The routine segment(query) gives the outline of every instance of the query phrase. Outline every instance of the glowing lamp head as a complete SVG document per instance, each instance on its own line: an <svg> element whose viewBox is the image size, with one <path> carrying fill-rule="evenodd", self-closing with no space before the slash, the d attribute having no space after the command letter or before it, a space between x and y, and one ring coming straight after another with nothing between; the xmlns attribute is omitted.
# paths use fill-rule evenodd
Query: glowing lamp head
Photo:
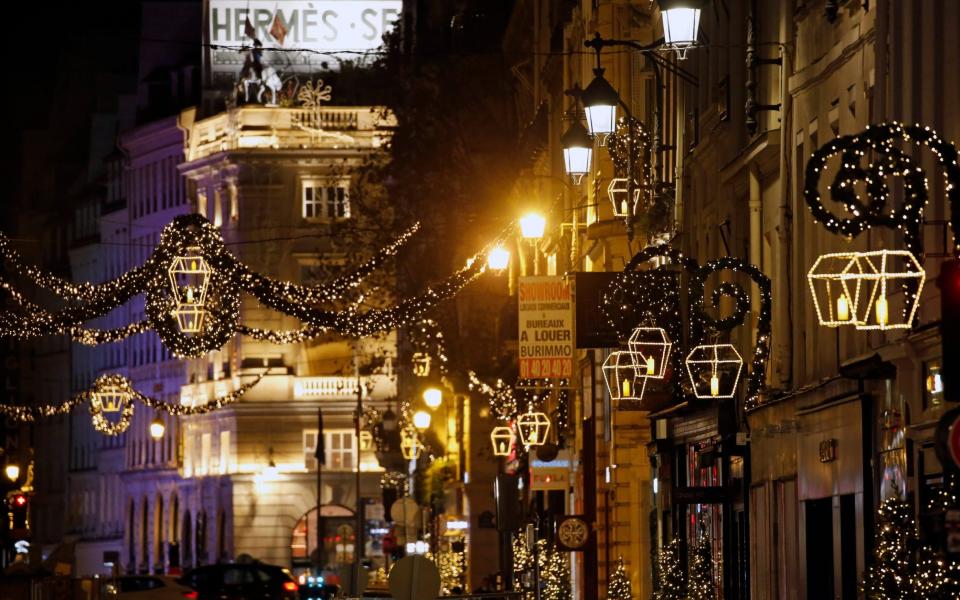
<svg viewBox="0 0 960 600"><path fill-rule="evenodd" d="M581 95L584 106L589 134L602 137L614 132L616 127L616 110L619 103L619 96L616 91L604 77L602 69L596 69L594 78Z"/></svg>
<svg viewBox="0 0 960 600"><path fill-rule="evenodd" d="M487 258L487 263L489 268L496 271L503 271L509 266L510 254L508 250L502 246L497 246L490 251Z"/></svg>
<svg viewBox="0 0 960 600"><path fill-rule="evenodd" d="M442 391L436 388L429 388L423 391L423 399L425 404L431 409L437 409L442 403Z"/></svg>
<svg viewBox="0 0 960 600"><path fill-rule="evenodd" d="M19 465L15 464L7 464L5 468L5 475L11 482L15 482L19 479L20 473L20 469Z"/></svg>
<svg viewBox="0 0 960 600"><path fill-rule="evenodd" d="M545 229L546 219L542 215L535 213L529 213L520 218L519 222L521 230L522 237L528 239L538 239L543 237Z"/></svg>
<svg viewBox="0 0 960 600"><path fill-rule="evenodd" d="M417 411L413 416L413 422L415 427L419 430L424 430L430 427L431 419L431 415L424 411Z"/></svg>
<svg viewBox="0 0 960 600"><path fill-rule="evenodd" d="M150 422L149 429L151 437L156 440L162 438L165 432L165 425L163 421L159 415Z"/></svg>
<svg viewBox="0 0 960 600"><path fill-rule="evenodd" d="M684 47L694 45L697 41L702 2L699 0L658 0L661 12L665 43L673 46Z"/></svg>
<svg viewBox="0 0 960 600"><path fill-rule="evenodd" d="M561 137L561 144L563 148L565 167L567 174L572 177L575 183L579 184L583 177L591 171L593 141L588 131L577 119Z"/></svg>

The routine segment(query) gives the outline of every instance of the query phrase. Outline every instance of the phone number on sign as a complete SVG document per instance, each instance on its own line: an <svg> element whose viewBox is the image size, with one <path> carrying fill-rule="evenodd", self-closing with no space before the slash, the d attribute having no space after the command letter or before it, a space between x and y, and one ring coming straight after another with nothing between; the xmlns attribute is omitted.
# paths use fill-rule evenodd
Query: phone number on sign
<svg viewBox="0 0 960 600"><path fill-rule="evenodd" d="M520 359L520 377L525 379L530 378L568 378L572 377L572 361L568 359L556 358L542 358L538 359Z"/></svg>

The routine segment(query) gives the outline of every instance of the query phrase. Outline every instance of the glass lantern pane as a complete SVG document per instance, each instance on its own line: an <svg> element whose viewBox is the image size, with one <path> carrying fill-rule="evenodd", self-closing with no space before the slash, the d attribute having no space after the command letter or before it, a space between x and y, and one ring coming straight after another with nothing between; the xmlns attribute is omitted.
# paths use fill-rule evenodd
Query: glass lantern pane
<svg viewBox="0 0 960 600"><path fill-rule="evenodd" d="M662 12L665 43L669 44L682 45L688 45L696 42L700 13L700 9L694 8L673 8Z"/></svg>
<svg viewBox="0 0 960 600"><path fill-rule="evenodd" d="M569 175L584 175L590 172L592 155L592 148L586 147L574 147L564 149L564 155L566 170Z"/></svg>

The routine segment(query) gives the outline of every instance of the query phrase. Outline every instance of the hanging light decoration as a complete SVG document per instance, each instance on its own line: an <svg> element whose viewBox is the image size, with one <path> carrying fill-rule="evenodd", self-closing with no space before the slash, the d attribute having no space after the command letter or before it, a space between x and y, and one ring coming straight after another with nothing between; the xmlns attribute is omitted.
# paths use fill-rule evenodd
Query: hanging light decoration
<svg viewBox="0 0 960 600"><path fill-rule="evenodd" d="M806 275L820 325L830 327L837 327L849 325L859 326L865 323L870 302L871 291L868 279L861 276L873 270L873 264L858 252L828 253L819 257Z"/></svg>
<svg viewBox="0 0 960 600"><path fill-rule="evenodd" d="M611 399L615 401L626 400L641 400L644 394L647 378L637 377L637 370L630 352L618 350L607 356L602 366L602 372L607 389Z"/></svg>
<svg viewBox="0 0 960 600"><path fill-rule="evenodd" d="M628 341L628 348L636 370L636 377L641 378L648 378L661 379L665 377L669 358L672 347L672 343L664 328L639 326L634 329Z"/></svg>
<svg viewBox="0 0 960 600"><path fill-rule="evenodd" d="M105 413L116 413L121 411L132 400L132 393L125 381L120 375L112 377L101 377L95 382L93 390L91 394L91 404L99 411Z"/></svg>
<svg viewBox="0 0 960 600"><path fill-rule="evenodd" d="M373 445L373 434L369 431L363 429L360 433L359 442L359 447L361 451L368 451L372 449Z"/></svg>
<svg viewBox="0 0 960 600"><path fill-rule="evenodd" d="M880 250L858 254L860 258L868 263L871 267L852 277L858 284L862 281L866 282L865 287L870 290L869 302L864 312L862 321L856 324L857 330L879 330L908 329L912 327L915 314L918 308L926 274L916 257L909 251ZM908 283L917 291L910 297L904 296L907 305L902 307L899 318L894 315L890 303L891 286L902 291Z"/></svg>
<svg viewBox="0 0 960 600"><path fill-rule="evenodd" d="M548 416L542 412L534 412L532 406L529 406L527 412L520 415L517 420L517 427L520 439L525 447L540 446L546 443L551 424Z"/></svg>
<svg viewBox="0 0 960 600"><path fill-rule="evenodd" d="M695 396L702 399L719 399L734 398L742 370L743 362L742 358L734 346L730 344L711 344L696 346L688 355L685 362L690 380Z"/></svg>
<svg viewBox="0 0 960 600"><path fill-rule="evenodd" d="M493 428L490 436L493 448L493 454L496 456L509 456L514 440L514 436L513 429L508 426L498 426Z"/></svg>
<svg viewBox="0 0 960 600"><path fill-rule="evenodd" d="M430 355L424 352L414 352L412 359L412 367L414 375L418 377L426 377L430 375L431 359Z"/></svg>
<svg viewBox="0 0 960 600"><path fill-rule="evenodd" d="M401 435L401 444L400 444L402 456L407 460L415 460L419 459L423 449L417 430L409 427L402 430Z"/></svg>
<svg viewBox="0 0 960 600"><path fill-rule="evenodd" d="M573 178L574 184L579 184L584 176L590 172L592 162L593 140L585 127L576 119L561 137L566 173Z"/></svg>
<svg viewBox="0 0 960 600"><path fill-rule="evenodd" d="M635 215L639 203L641 192L640 186L635 183L631 199L629 181L626 177L616 177L610 180L607 190L608 196L613 208L613 215L620 218L631 217Z"/></svg>
<svg viewBox="0 0 960 600"><path fill-rule="evenodd" d="M175 302L175 306L172 312L176 318L181 331L185 333L200 333L203 329L203 322L206 314L205 305L206 296L209 284L211 271L199 248L190 248L185 256L175 257L168 270L172 290Z"/></svg>

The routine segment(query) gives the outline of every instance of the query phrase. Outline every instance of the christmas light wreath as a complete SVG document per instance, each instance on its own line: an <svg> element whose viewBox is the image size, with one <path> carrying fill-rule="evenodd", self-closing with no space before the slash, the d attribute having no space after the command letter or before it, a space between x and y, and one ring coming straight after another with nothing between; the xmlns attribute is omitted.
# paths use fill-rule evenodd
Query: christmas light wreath
<svg viewBox="0 0 960 600"><path fill-rule="evenodd" d="M648 247L636 254L626 266L623 273L611 283L603 295L602 312L612 327L619 332L624 341L635 326L643 322L652 322L665 329L673 343L687 350L673 353L671 359L674 373L682 373L682 361L688 350L704 344L706 335L729 331L743 324L750 310L750 295L737 282L723 281L714 287L710 297L710 309L718 312L723 297L733 298L734 308L731 314L717 319L708 313L705 298L706 282L711 275L727 270L744 274L757 284L760 296L760 311L758 316L757 335L748 381L745 405L747 409L755 408L759 403L766 376L766 367L769 356L772 312L771 281L759 268L734 257L719 258L702 265L667 244ZM684 338L679 295L680 274L678 268L687 274L688 335ZM658 257L668 259L668 263L651 270L637 271L638 266Z"/></svg>
<svg viewBox="0 0 960 600"><path fill-rule="evenodd" d="M416 233L418 226L412 227L351 272L323 285L307 286L270 278L243 264L227 250L218 229L200 215L185 215L178 217L163 230L159 244L145 263L104 284L73 283L25 264L6 238L0 234L0 256L14 272L58 296L64 305L51 311L27 300L9 281L3 281L0 287L11 299L14 306L0 314L0 336L23 340L48 335L68 334L76 341L90 345L113 342L154 329L165 346L177 357L199 357L224 345L236 332L276 344L296 343L329 332L364 337L422 319L426 312L455 294L483 272L485 254L510 233L509 229L475 256L471 263L417 296L405 299L389 307L359 311L356 303L338 309L349 291L358 287L368 275L380 267ZM241 292L249 294L265 306L301 320L303 327L293 331L277 331L246 327L240 321ZM84 323L108 313L141 293L145 295L146 319L113 330L85 328ZM178 289L171 270L187 256L205 263L202 301L185 305L181 294L192 289ZM202 326L195 334L183 325L179 312L184 306L202 316Z"/></svg>

